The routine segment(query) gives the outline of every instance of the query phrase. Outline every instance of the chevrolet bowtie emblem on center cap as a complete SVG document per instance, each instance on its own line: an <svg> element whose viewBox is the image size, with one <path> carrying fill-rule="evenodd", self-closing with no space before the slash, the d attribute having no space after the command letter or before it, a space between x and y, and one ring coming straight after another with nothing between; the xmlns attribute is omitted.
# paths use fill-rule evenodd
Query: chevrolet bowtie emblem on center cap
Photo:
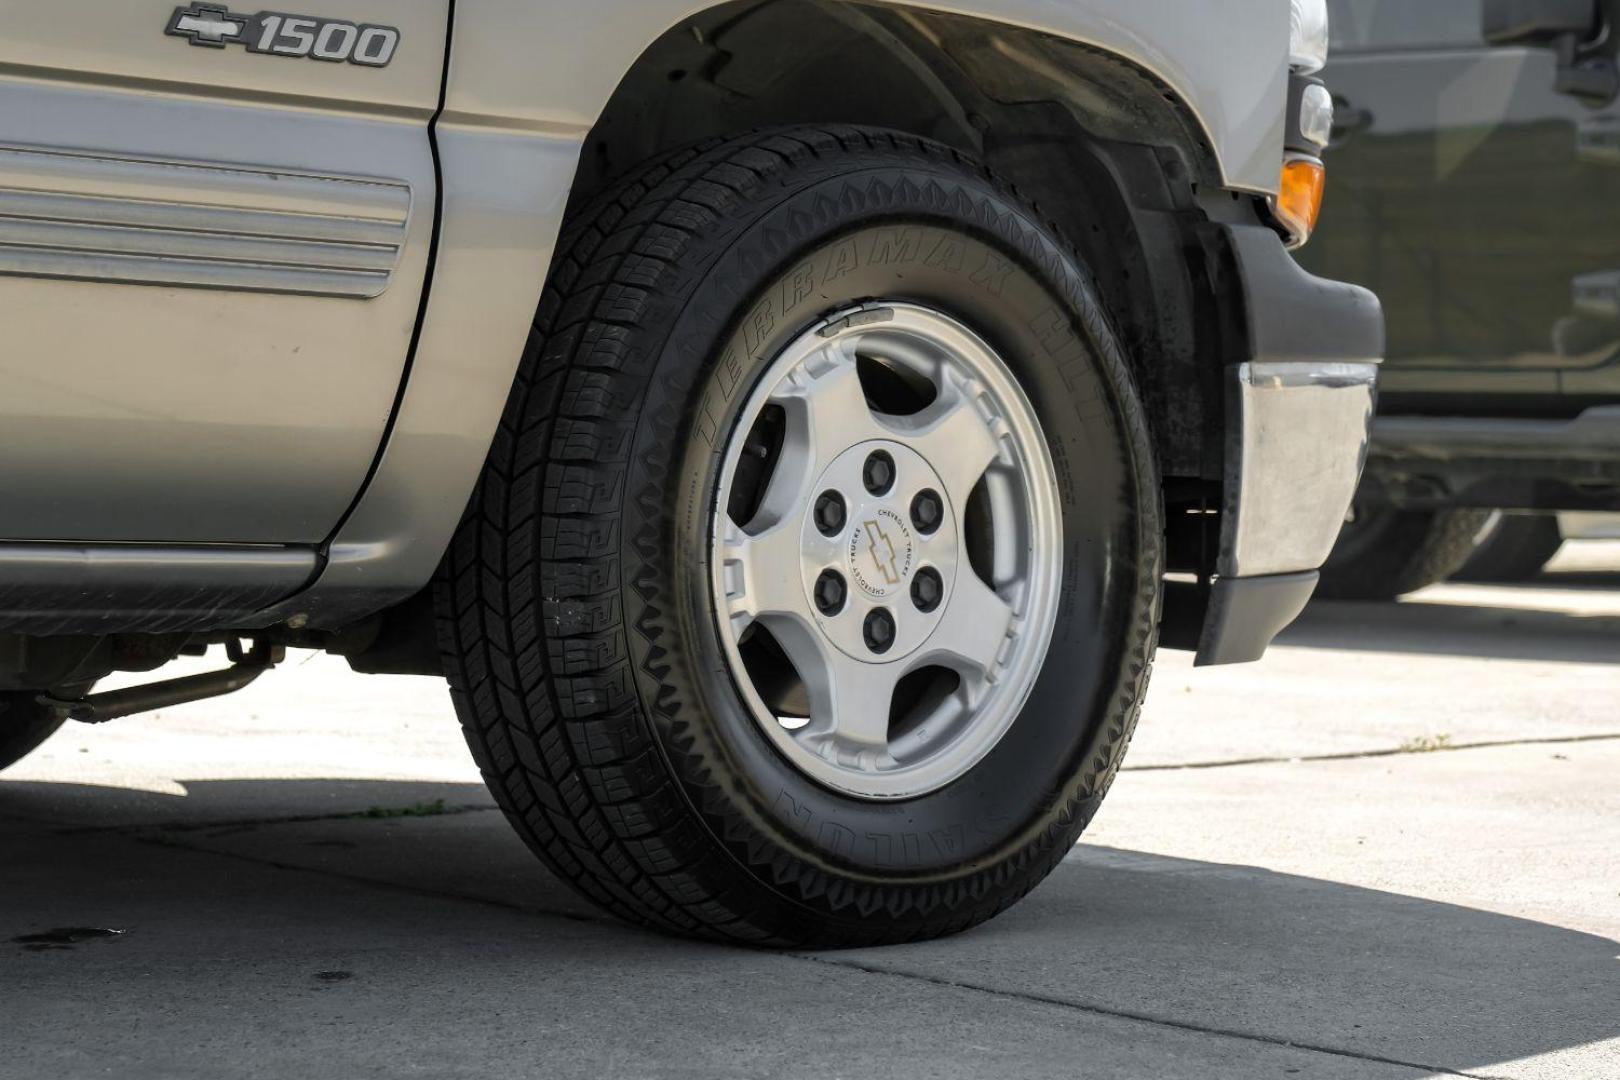
<svg viewBox="0 0 1620 1080"><path fill-rule="evenodd" d="M192 4L176 8L167 25L166 34L187 39L191 45L219 49L238 43L250 52L383 68L391 62L402 38L398 28L265 11L250 15L235 14L218 4Z"/></svg>
<svg viewBox="0 0 1620 1080"><path fill-rule="evenodd" d="M870 596L876 598L887 597L901 587L910 575L915 557L915 546L913 538L903 519L889 507L879 507L852 530L846 547L847 571L856 584Z"/></svg>
<svg viewBox="0 0 1620 1080"><path fill-rule="evenodd" d="M877 520L869 520L863 523L866 530L868 549L874 566L886 584L891 586L899 583L900 577L898 554L892 539Z"/></svg>

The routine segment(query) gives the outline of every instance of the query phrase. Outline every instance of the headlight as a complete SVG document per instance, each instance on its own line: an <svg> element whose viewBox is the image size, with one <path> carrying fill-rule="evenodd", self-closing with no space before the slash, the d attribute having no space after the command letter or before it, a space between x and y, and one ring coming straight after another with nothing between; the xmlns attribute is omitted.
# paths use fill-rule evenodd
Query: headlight
<svg viewBox="0 0 1620 1080"><path fill-rule="evenodd" d="M1314 82L1303 87L1298 106L1298 128L1300 137L1318 152L1327 145L1331 138L1334 112L1333 100L1324 85Z"/></svg>
<svg viewBox="0 0 1620 1080"><path fill-rule="evenodd" d="M1312 73L1321 69L1326 62L1329 46L1329 19L1327 0L1291 0L1290 66L1297 72Z"/></svg>

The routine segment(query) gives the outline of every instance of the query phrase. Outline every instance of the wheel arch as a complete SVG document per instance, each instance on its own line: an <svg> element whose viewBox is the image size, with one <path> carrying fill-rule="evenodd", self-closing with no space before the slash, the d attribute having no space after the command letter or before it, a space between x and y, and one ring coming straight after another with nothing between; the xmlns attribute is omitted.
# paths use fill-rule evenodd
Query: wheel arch
<svg viewBox="0 0 1620 1080"><path fill-rule="evenodd" d="M1134 0L1089 0L1085 3L1054 3L1049 0L821 0L814 6L843 19L902 19L943 45L953 22L984 48L996 50L996 66L1010 73L1040 69L1054 79L1075 84L1088 64L1059 52L1086 49L1144 73L1188 115L1208 147L1223 187L1274 193L1281 151L1289 21L1282 0L1229 0L1219 5L1141 4ZM577 5L539 5L520 0L458 0L446 106L448 115L512 117L532 127L584 129L594 125L622 80L673 32L689 33L694 26L712 30L761 8L812 7L808 0L607 0ZM803 37L778 40L777 62L812 62L818 58ZM872 72L862 71L862 92ZM829 74L848 77L847 68Z"/></svg>
<svg viewBox="0 0 1620 1080"><path fill-rule="evenodd" d="M1131 141L1177 150L1198 180L1211 187L1228 185L1207 127L1193 101L1170 81L1118 49L982 16L919 9L904 1L874 5L843 0L728 0L673 23L641 51L593 116L569 205L587 197L626 169L664 149L770 124L845 123L892 128L944 142L981 157L997 143L1061 134L1087 140Z"/></svg>
<svg viewBox="0 0 1620 1080"><path fill-rule="evenodd" d="M660 152L700 140L777 124L838 123L883 127L938 140L983 161L1051 220L1083 256L1137 369L1165 474L1216 478L1220 389L1199 330L1199 298L1188 256L1191 231L1205 216L1196 199L1223 184L1219 162L1197 113L1168 82L1116 52L988 18L834 0L733 0L677 22L643 50L610 96L585 141L570 195L572 209L628 168Z"/></svg>

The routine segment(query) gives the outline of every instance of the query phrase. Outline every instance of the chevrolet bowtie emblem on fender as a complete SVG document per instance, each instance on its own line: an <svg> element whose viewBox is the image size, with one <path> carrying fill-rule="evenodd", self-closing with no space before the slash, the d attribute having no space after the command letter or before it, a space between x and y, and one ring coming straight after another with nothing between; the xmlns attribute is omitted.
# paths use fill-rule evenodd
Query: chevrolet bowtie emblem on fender
<svg viewBox="0 0 1620 1080"><path fill-rule="evenodd" d="M391 62L400 42L400 31L393 27L268 12L245 15L234 14L226 7L214 4L192 4L176 8L167 26L166 34L187 39L191 45L220 49L238 43L250 52L383 68Z"/></svg>
<svg viewBox="0 0 1620 1080"><path fill-rule="evenodd" d="M227 41L238 40L247 26L248 18L231 15L226 8L208 5L197 5L189 8L183 7L176 10L167 31L170 35L187 37L193 45L223 48Z"/></svg>

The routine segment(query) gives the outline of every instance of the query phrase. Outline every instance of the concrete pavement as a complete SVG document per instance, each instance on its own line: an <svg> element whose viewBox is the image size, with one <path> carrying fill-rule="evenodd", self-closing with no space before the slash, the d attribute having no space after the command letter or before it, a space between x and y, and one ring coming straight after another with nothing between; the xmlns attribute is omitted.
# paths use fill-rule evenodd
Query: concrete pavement
<svg viewBox="0 0 1620 1080"><path fill-rule="evenodd" d="M1620 545L1572 545L1549 576L1526 588L1443 586L1398 605L1318 605L1261 665L1194 672L1179 653L1162 654L1129 763L1081 847L1027 901L979 931L922 946L801 955L763 954L666 940L605 921L541 870L494 811L460 742L442 688L429 680L359 678L324 657L297 662L238 696L96 728L73 726L0 781L0 1078L489 1076L1307 1078L1420 1077L1620 1079ZM72 927L124 930L109 937L50 933Z"/></svg>

